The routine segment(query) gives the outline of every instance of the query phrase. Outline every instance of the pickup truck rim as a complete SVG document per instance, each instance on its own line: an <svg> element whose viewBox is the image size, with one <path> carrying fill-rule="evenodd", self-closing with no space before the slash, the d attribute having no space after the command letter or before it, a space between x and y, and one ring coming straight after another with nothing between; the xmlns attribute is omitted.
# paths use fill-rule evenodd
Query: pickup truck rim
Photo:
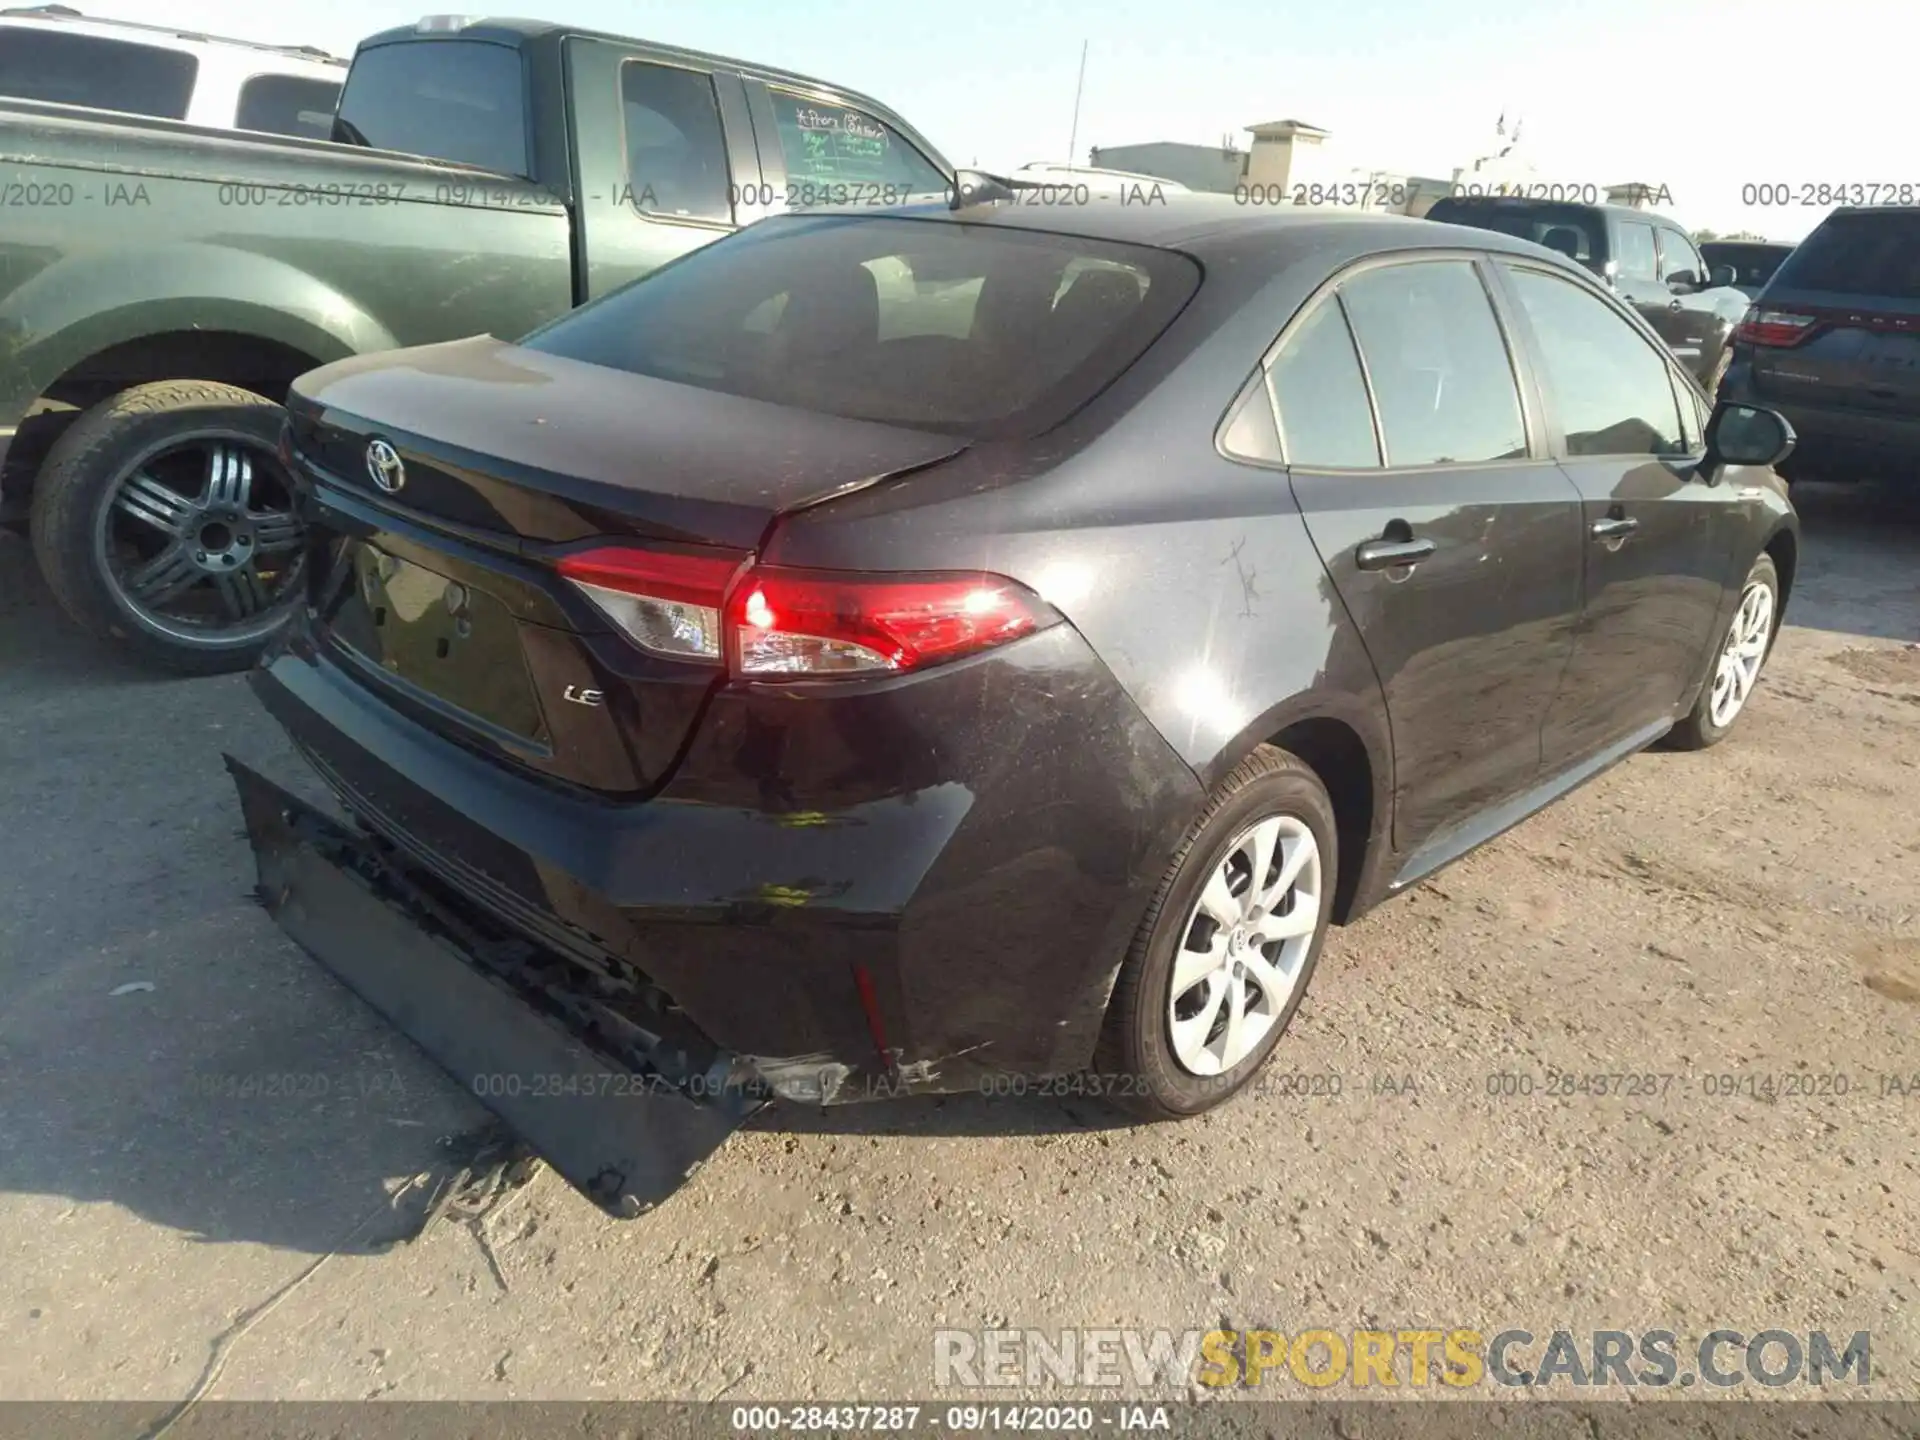
<svg viewBox="0 0 1920 1440"><path fill-rule="evenodd" d="M254 641L278 627L296 596L303 535L292 482L272 452L253 437L234 430L209 430L182 437L176 434L139 455L114 482L98 517L96 558L121 604L143 625L180 644L222 647Z"/></svg>
<svg viewBox="0 0 1920 1440"><path fill-rule="evenodd" d="M1272 815L1244 829L1216 864L1192 911L1173 960L1167 1019L1175 1058L1189 1073L1205 1077L1225 1074L1256 1051L1285 1011L1301 980L1319 922L1322 868L1318 845L1309 826L1291 815Z"/></svg>

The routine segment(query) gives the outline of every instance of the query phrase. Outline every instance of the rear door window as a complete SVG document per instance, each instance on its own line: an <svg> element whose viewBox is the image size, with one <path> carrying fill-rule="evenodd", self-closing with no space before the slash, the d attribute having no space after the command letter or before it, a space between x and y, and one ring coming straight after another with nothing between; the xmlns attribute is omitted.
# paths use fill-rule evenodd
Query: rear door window
<svg viewBox="0 0 1920 1440"><path fill-rule="evenodd" d="M1618 225L1619 235L1618 274L1621 278L1652 281L1658 278L1658 268L1653 227L1640 222L1624 221Z"/></svg>
<svg viewBox="0 0 1920 1440"><path fill-rule="evenodd" d="M878 216L776 216L686 255L647 278L571 313L522 342L533 348L602 366L829 414L986 438L1037 435L1079 408L1134 363L1190 298L1201 278L1194 262L1172 251L1058 235Z"/></svg>
<svg viewBox="0 0 1920 1440"><path fill-rule="evenodd" d="M729 170L722 124L711 76L703 72L637 61L623 62L620 77L627 162L633 204L645 213L725 223L733 220Z"/></svg>
<svg viewBox="0 0 1920 1440"><path fill-rule="evenodd" d="M235 123L239 129L324 140L330 137L341 84L282 74L264 74L250 77L241 87Z"/></svg>
<svg viewBox="0 0 1920 1440"><path fill-rule="evenodd" d="M1275 356L1269 374L1274 402L1280 417L1281 441L1288 463L1308 468L1374 468L1381 463L1372 412L1351 333L1339 301L1331 297L1318 305Z"/></svg>
<svg viewBox="0 0 1920 1440"><path fill-rule="evenodd" d="M92 107L123 113L178 120L186 117L199 63L186 52L141 43L17 26L0 27L0 95L21 99Z"/></svg>
<svg viewBox="0 0 1920 1440"><path fill-rule="evenodd" d="M1343 283L1339 291L1366 368L1379 418L1386 466L1399 467L1523 458L1528 452L1525 423L1511 358L1484 287L1473 265L1465 261L1424 261L1371 270Z"/></svg>
<svg viewBox="0 0 1920 1440"><path fill-rule="evenodd" d="M1677 456L1689 453L1667 360L1612 306L1570 281L1532 269L1507 267L1525 312L1570 456L1635 455Z"/></svg>
<svg viewBox="0 0 1920 1440"><path fill-rule="evenodd" d="M334 138L343 142L422 155L522 177L530 173L522 69L517 50L487 41L436 39L397 42L360 51L354 59L338 110Z"/></svg>
<svg viewBox="0 0 1920 1440"><path fill-rule="evenodd" d="M1830 216L1786 259L1774 277L1774 288L1880 297L1904 301L1920 301L1920 209L1838 213Z"/></svg>
<svg viewBox="0 0 1920 1440"><path fill-rule="evenodd" d="M768 88L787 177L787 193L775 200L794 207L899 201L909 195L941 193L947 183L944 174L888 124L855 107L813 99L797 92Z"/></svg>

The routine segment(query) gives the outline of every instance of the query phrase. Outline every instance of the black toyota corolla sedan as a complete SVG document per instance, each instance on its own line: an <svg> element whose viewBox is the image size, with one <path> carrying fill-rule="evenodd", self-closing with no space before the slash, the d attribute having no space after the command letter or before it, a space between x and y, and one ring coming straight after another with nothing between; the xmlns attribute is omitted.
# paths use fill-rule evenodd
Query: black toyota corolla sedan
<svg viewBox="0 0 1920 1440"><path fill-rule="evenodd" d="M1736 724L1770 649L1796 569L1797 522L1773 470L1793 436L1771 411L1712 405L1644 323L1566 259L1518 238L1395 217L1244 211L1223 196L1113 197L1066 209L1003 201L771 218L512 343L483 338L344 361L304 376L291 399L288 456L312 487L308 607L254 686L391 866L432 893L440 930L512 946L569 1022L603 1054L664 1033L751 1073L777 1094L822 1102L1070 1074L1152 1116L1191 1115L1233 1094L1266 1060L1300 1003L1327 933L1653 742L1707 747Z"/></svg>

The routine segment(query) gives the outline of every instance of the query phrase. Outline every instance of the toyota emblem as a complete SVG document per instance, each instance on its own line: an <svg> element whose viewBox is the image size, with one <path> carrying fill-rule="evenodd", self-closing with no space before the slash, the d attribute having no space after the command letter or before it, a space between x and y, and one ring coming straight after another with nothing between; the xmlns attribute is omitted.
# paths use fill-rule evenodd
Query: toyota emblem
<svg viewBox="0 0 1920 1440"><path fill-rule="evenodd" d="M398 453L390 443L382 439L374 439L369 443L366 454L366 469L374 484L382 491L391 494L402 490L406 480L405 467Z"/></svg>

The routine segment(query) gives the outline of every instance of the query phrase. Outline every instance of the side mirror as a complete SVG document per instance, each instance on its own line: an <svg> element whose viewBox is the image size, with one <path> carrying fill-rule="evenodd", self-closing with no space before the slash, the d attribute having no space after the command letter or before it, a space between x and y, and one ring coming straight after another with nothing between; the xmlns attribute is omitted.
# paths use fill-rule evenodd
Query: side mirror
<svg viewBox="0 0 1920 1440"><path fill-rule="evenodd" d="M1708 278L1708 287L1713 288L1724 288L1736 286L1738 278L1737 271L1732 265L1723 264L1711 267Z"/></svg>
<svg viewBox="0 0 1920 1440"><path fill-rule="evenodd" d="M1709 462L1746 466L1777 466L1792 454L1798 438L1788 420L1776 411L1739 404L1717 405L1706 430L1705 441Z"/></svg>
<svg viewBox="0 0 1920 1440"><path fill-rule="evenodd" d="M1667 285L1670 291L1677 294L1691 293L1699 287L1698 276L1692 270L1678 270L1667 276Z"/></svg>

